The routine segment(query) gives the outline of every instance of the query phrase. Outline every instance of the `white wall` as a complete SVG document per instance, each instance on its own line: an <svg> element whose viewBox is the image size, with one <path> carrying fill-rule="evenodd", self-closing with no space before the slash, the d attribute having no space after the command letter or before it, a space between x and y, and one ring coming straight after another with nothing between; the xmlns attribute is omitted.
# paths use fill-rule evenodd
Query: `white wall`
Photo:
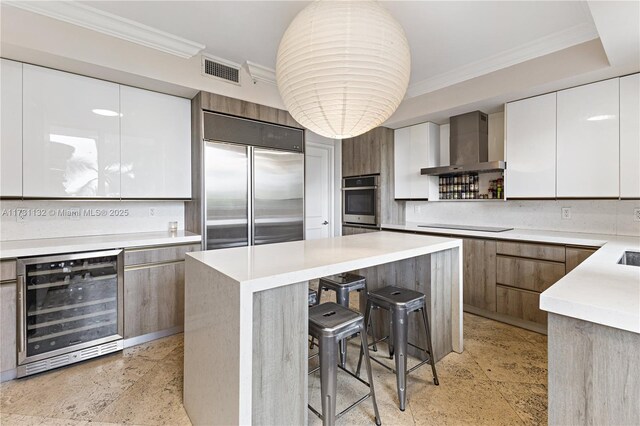
<svg viewBox="0 0 640 426"><path fill-rule="evenodd" d="M111 234L122 233L168 231L170 221L178 221L178 229L184 229L184 201L74 201L32 200L28 201L8 200L0 202L0 241ZM103 210L109 214L111 210L126 210L129 216L107 217L89 216ZM24 215L22 219L16 209L20 209ZM33 216L38 214L45 216Z"/></svg>
<svg viewBox="0 0 640 426"><path fill-rule="evenodd" d="M254 84L244 67L240 70L241 86L225 82L201 74L201 56L197 55L189 59L182 58L97 32L13 7L3 5L0 37L2 57L44 66L112 81L119 83L191 98L200 90L206 91L277 108L285 109L275 84L260 82Z"/></svg>
<svg viewBox="0 0 640 426"><path fill-rule="evenodd" d="M517 228L572 232L595 233L640 236L640 222L634 222L633 215L634 208L640 208L640 200L545 200L535 201L479 202L407 202L406 217L407 222L457 224L512 227ZM561 207L571 207L572 220L561 220Z"/></svg>

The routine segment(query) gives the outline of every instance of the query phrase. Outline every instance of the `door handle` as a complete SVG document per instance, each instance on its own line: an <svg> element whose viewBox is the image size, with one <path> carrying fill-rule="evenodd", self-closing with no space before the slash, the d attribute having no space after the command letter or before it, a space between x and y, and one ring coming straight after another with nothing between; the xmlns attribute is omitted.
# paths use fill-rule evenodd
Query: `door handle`
<svg viewBox="0 0 640 426"><path fill-rule="evenodd" d="M329 223L329 222L325 220L322 224L323 225L328 225Z"/></svg>

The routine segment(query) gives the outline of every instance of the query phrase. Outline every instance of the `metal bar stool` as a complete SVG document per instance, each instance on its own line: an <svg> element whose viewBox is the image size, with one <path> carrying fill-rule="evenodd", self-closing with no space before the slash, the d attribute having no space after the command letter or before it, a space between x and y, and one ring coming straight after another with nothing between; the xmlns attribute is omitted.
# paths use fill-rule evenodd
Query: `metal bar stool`
<svg viewBox="0 0 640 426"><path fill-rule="evenodd" d="M395 357L395 370L389 368L374 357L372 359L396 374L399 405L401 411L405 411L406 401L406 375L428 362L431 366L435 385L439 385L435 364L428 318L425 303L426 296L419 292L393 286L388 286L369 293L365 315L365 321L368 325L372 309L384 309L390 312L391 316L390 330L392 342L389 346L389 358ZM408 342L408 314L421 311L426 332L427 349L421 348ZM425 352L429 357L407 371L407 363L406 354L408 345ZM362 357L361 351L356 374L359 375ZM378 342L388 340L389 335L377 341ZM372 328L372 340L376 342L375 336Z"/></svg>
<svg viewBox="0 0 640 426"><path fill-rule="evenodd" d="M335 303L329 302L309 308L309 334L319 340L319 362L321 386L322 415L309 404L308 406L311 411L323 420L323 425L334 425L336 420L360 403L371 397L374 410L376 424L381 426L381 422L376 401L364 319L362 315ZM359 332L361 339L361 353L364 357L368 376L368 383L359 377L338 365L337 360L338 345L341 340ZM338 368L369 387L369 393L361 398L337 415L336 414L337 384L337 376Z"/></svg>
<svg viewBox="0 0 640 426"><path fill-rule="evenodd" d="M315 306L318 302L318 293L315 291L311 289L309 289L308 292L308 306L310 307Z"/></svg>
<svg viewBox="0 0 640 426"><path fill-rule="evenodd" d="M335 291L336 296L336 303L346 308L349 308L350 292L355 291L359 292L364 289L366 294L366 278L349 272L340 274L324 277L319 280L318 293L318 300L321 299L323 289ZM346 339L343 339L340 343L340 364L343 369L346 365L347 348Z"/></svg>

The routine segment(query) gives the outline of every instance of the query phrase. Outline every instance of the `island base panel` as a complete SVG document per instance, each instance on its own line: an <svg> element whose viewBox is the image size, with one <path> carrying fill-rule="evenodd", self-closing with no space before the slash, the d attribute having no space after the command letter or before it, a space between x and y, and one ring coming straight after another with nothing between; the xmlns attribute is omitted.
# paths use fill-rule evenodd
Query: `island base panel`
<svg viewBox="0 0 640 426"><path fill-rule="evenodd" d="M253 300L253 355L252 378L252 424L274 425L295 424L301 425L307 423L307 397L308 377L307 373L308 355L308 282L303 282L254 293Z"/></svg>
<svg viewBox="0 0 640 426"><path fill-rule="evenodd" d="M640 416L640 334L601 325L560 315L548 313L548 337L549 425L588 424L637 425Z"/></svg>
<svg viewBox="0 0 640 426"><path fill-rule="evenodd" d="M238 283L225 275L187 256L186 261L185 283L186 287L185 296L184 369L184 387L183 396L185 409L193 425L213 424L237 424L240 417L240 385L239 381L240 361L239 357L241 332L240 321L240 295Z"/></svg>
<svg viewBox="0 0 640 426"><path fill-rule="evenodd" d="M368 292L384 287L392 285L417 291L426 294L427 304L434 354L437 361L454 350L462 352L462 345L456 340L461 339L461 318L455 318L454 311L461 311L459 284L460 274L458 249L453 249L353 271L359 275L366 277ZM422 317L417 314L410 314L409 342L426 349L426 339ZM372 313L376 339L389 334L389 313L383 310L376 310ZM410 346L407 353L420 359L426 359L425 354ZM363 296L360 300L360 309L364 313L366 300Z"/></svg>

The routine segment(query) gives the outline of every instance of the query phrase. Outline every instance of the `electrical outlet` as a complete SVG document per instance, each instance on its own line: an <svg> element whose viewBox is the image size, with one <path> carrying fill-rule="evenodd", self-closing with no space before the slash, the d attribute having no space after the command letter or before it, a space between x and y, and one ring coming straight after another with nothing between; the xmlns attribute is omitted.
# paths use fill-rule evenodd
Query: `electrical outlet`
<svg viewBox="0 0 640 426"><path fill-rule="evenodd" d="M563 220L570 220L572 216L570 207L564 207L562 208L561 209L561 216Z"/></svg>
<svg viewBox="0 0 640 426"><path fill-rule="evenodd" d="M155 208L149 208L149 216L155 216Z"/></svg>
<svg viewBox="0 0 640 426"><path fill-rule="evenodd" d="M636 222L640 222L640 208L634 208L634 221Z"/></svg>

